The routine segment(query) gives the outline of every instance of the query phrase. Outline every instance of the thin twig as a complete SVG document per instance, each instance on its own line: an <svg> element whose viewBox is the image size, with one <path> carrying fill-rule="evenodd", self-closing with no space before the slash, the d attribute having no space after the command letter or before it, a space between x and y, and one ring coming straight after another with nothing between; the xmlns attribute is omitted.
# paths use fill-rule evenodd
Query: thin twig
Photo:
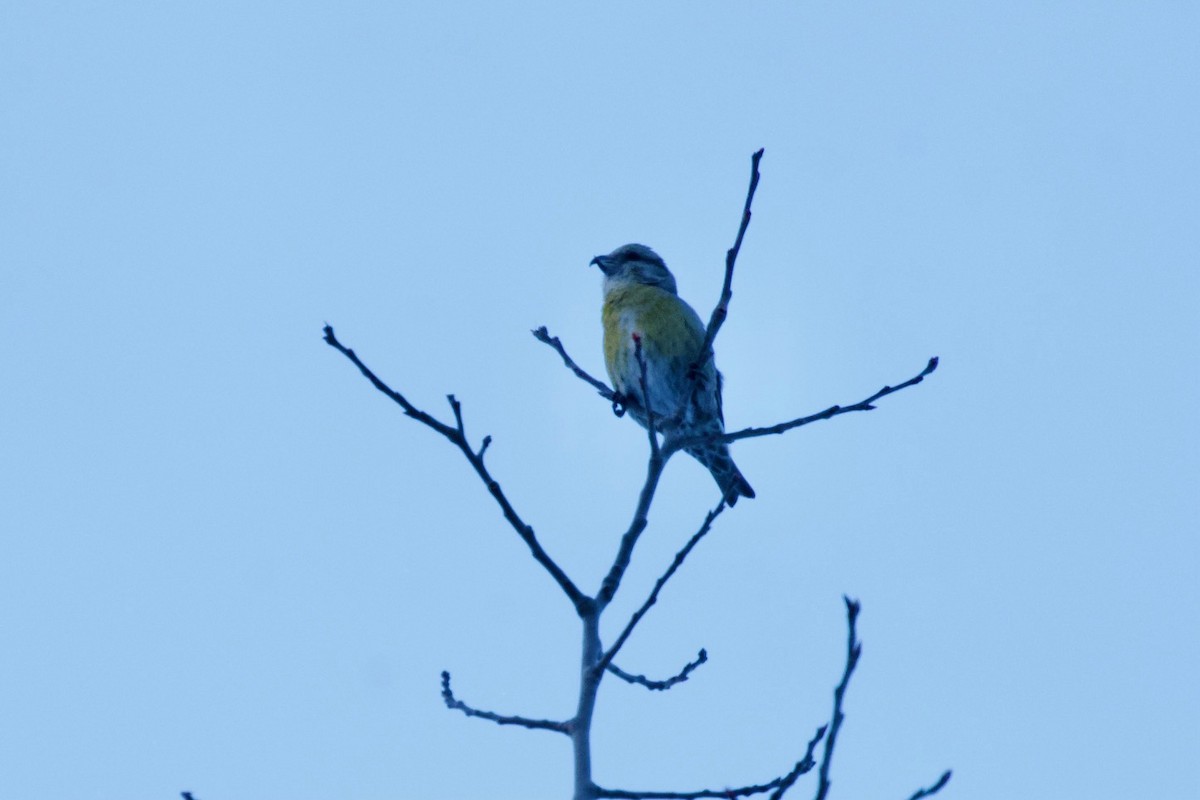
<svg viewBox="0 0 1200 800"><path fill-rule="evenodd" d="M837 736L844 718L842 703L847 686L861 654L862 647L856 636L856 621L861 605L848 597L843 597L847 609L848 637L846 663L840 683L835 687L833 712L829 725L828 735L825 739L824 749L818 776L818 786L815 800L825 800L831 784L828 775Z"/></svg>
<svg viewBox="0 0 1200 800"><path fill-rule="evenodd" d="M680 672L673 676L664 680L651 680L644 675L628 673L612 662L607 665L608 671L629 683L643 686L651 691L665 691L677 684L686 681L692 672L708 660L706 649L701 649L696 659L686 664Z"/></svg>
<svg viewBox="0 0 1200 800"><path fill-rule="evenodd" d="M664 456L685 448L707 443L728 443L749 438L778 434L818 421L824 420L850 412L875 410L874 402L888 395L922 382L926 377L937 369L939 362L938 357L933 357L919 374L896 386L886 386L866 399L848 406L833 406L814 414L763 428L751 427L729 433L714 435L682 437L666 441L663 446Z"/></svg>
<svg viewBox="0 0 1200 800"><path fill-rule="evenodd" d="M827 725L820 726L808 743L804 757L795 766L792 771L783 777L780 784L772 794L768 800L780 800L800 776L810 771L816 765L813 755L815 748L827 731Z"/></svg>
<svg viewBox="0 0 1200 800"><path fill-rule="evenodd" d="M643 404L647 420L647 429L652 459L659 458L659 444L656 429L656 422L648 389L647 372L647 365L642 345L642 337L635 332L631 334L634 344L635 358L639 367L642 396L641 400Z"/></svg>
<svg viewBox="0 0 1200 800"><path fill-rule="evenodd" d="M337 339L331 326L327 324L324 328L324 340L330 345L346 356L377 389L402 407L405 414L425 424L453 441L456 433L455 429L443 423L412 405L404 396L393 390L384 383L359 359L352 349L344 347Z"/></svg>
<svg viewBox="0 0 1200 800"><path fill-rule="evenodd" d="M551 336L545 326L541 326L531 331L535 338L553 348L561 357L565 365L573 371L576 376L588 383L602 396L610 402L615 402L617 398L613 390L606 384L594 378L576 364L566 352L559 338L555 336Z"/></svg>
<svg viewBox="0 0 1200 800"><path fill-rule="evenodd" d="M607 668L631 634L636 626L657 600L658 594L696 545L711 529L712 524L728 505L723 498L714 509L708 512L704 521L699 529L676 555L663 575L658 579L649 595L642 605L632 616L621 633L599 661L596 668L600 670Z"/></svg>
<svg viewBox="0 0 1200 800"><path fill-rule="evenodd" d="M726 253L725 273L721 295L710 317L702 345L697 355L697 359L690 367L694 381L698 383L702 368L712 355L712 347L718 332L727 317L728 308L732 295L731 287L734 268L745 234L751 219L751 209L753 198L760 179L759 165L765 149L760 149L752 155L752 167L750 181L738 230L734 244Z"/></svg>
<svg viewBox="0 0 1200 800"><path fill-rule="evenodd" d="M530 549L533 556L551 575L571 601L580 615L588 613L594 602L580 591L540 544L532 528L516 512L498 483L491 475L484 462L484 455L492 438L486 436L477 452L469 443L464 431L461 404L452 394L448 397L457 425L450 426L413 406L403 395L392 389L375 375L358 357L353 350L345 347L337 339L331 326L327 325L323 328L325 341L348 358L377 389L402 407L405 414L421 422L439 433L460 449L500 507L505 518Z"/></svg>
<svg viewBox="0 0 1200 800"><path fill-rule="evenodd" d="M821 727L809 742L804 756L789 773L762 784L715 790L709 789L686 792L634 791L594 787L594 796L598 798L620 798L624 800L698 800L702 798L720 798L728 800L760 794L775 789L776 793L772 795L772 800L777 800L781 795L778 790L791 786L800 776L810 771L815 765L813 754L816 746L825 732L825 727Z"/></svg>
<svg viewBox="0 0 1200 800"><path fill-rule="evenodd" d="M475 717L492 721L500 725L514 725L534 729L549 730L569 735L570 731L570 723L540 719L533 719L517 716L497 714L493 712L479 710L472 707L455 698L450 687L450 673L444 670L441 674L442 688L441 692L444 702L449 709L461 711L469 717Z"/></svg>
<svg viewBox="0 0 1200 800"><path fill-rule="evenodd" d="M461 410L461 404L456 398L454 394L448 394L447 399L455 418L457 432L464 438L466 437Z"/></svg>
<svg viewBox="0 0 1200 800"><path fill-rule="evenodd" d="M908 800L917 800L934 795L942 789L947 784L950 779L952 774L952 770L947 770L935 783L927 788L921 789L912 795Z"/></svg>

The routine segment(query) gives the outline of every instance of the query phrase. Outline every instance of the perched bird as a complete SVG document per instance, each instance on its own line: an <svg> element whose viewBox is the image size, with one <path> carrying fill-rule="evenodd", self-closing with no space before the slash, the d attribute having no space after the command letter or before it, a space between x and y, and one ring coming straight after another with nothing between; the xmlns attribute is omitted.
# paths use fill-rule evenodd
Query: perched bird
<svg viewBox="0 0 1200 800"><path fill-rule="evenodd" d="M711 357L705 360L695 379L691 367L699 360L707 329L694 310L677 295L676 281L660 256L647 246L629 243L591 261L604 272L602 314L605 362L615 390L628 400L627 409L637 422L647 428L646 400L643 396L640 368L636 358L634 335L640 340L646 368L646 387L656 429L668 436L681 437L724 433L720 376ZM705 443L684 449L709 470L731 507L740 496L755 498L755 494L732 460L726 443Z"/></svg>

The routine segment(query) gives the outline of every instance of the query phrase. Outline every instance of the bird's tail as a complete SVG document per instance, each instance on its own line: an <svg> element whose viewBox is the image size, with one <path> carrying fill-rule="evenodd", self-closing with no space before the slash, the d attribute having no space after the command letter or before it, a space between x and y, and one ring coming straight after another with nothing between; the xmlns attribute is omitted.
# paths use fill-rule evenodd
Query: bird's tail
<svg viewBox="0 0 1200 800"><path fill-rule="evenodd" d="M688 448L685 450L708 468L731 508L736 503L739 497L755 498L755 492L732 460L726 445L704 447Z"/></svg>

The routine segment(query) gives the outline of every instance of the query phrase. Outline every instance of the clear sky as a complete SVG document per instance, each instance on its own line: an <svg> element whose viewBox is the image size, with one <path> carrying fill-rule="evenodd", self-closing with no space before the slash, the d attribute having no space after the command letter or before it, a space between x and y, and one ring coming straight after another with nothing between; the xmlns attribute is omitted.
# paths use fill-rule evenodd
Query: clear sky
<svg viewBox="0 0 1200 800"><path fill-rule="evenodd" d="M952 766L951 798L1200 797L1200 435L1200 90L1200 11L1187 2L833 3L6 3L0 22L0 798L167 799L187 788L200 800L565 798L571 773L566 739L467 719L442 707L437 674L449 668L463 700L498 711L561 718L573 712L579 631L570 607L506 524L460 455L378 395L319 335L324 322L420 407L448 419L447 392L463 400L469 433L494 436L489 464L549 550L586 590L594 591L630 518L644 467L645 436L570 374L528 331L545 323L587 369L601 375L597 254L634 240L657 248L702 316L716 300L755 148L766 147L761 185L718 350L729 425L767 424L861 398L941 357L935 377L862 413L733 449L758 496L721 518L620 656L624 669L667 676L706 646L711 662L665 696L606 681L595 718L595 776L602 785L679 790L762 781L784 771L828 713L844 650L843 592L861 599L864 648L833 770L835 798L904 798ZM628 580L607 620L609 638L717 498L707 474L685 458L672 462Z"/></svg>

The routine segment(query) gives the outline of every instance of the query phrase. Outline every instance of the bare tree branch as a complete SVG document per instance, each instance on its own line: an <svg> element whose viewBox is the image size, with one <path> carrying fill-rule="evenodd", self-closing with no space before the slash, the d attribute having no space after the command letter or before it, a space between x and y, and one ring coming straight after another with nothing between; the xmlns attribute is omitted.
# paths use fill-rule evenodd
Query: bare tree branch
<svg viewBox="0 0 1200 800"><path fill-rule="evenodd" d="M442 696L447 707L452 710L460 710L469 717L475 717L492 721L500 725L514 725L534 729L549 730L570 735L570 724L566 722L525 718L520 716L502 715L487 711L478 710L469 706L454 697L450 685L450 673L444 670L441 674Z"/></svg>
<svg viewBox="0 0 1200 800"><path fill-rule="evenodd" d="M375 375L358 357L353 350L345 347L338 341L331 326L325 325L324 340L348 358L377 389L402 407L405 414L421 422L439 433L460 449L501 508L505 518L530 549L533 556L551 575L571 601L580 615L588 613L595 603L582 593L543 548L537 538L532 527L523 521L506 497L499 484L491 475L484 463L484 455L492 438L486 436L477 452L470 446L464 430L460 403L451 395L447 396L455 417L455 426L449 426L415 407L401 394L393 390Z"/></svg>
<svg viewBox="0 0 1200 800"><path fill-rule="evenodd" d="M724 280L721 294L708 322L705 337L696 359L690 368L694 381L698 379L701 370L707 360L712 357L712 346L719 330L727 316L729 303L732 296L731 283L736 260L751 218L751 205L760 178L759 165L765 150L761 148L752 155L751 176L742 215L734 245L727 251Z"/></svg>
<svg viewBox="0 0 1200 800"><path fill-rule="evenodd" d="M494 498L508 522L571 601L583 625L579 700L575 716L565 721L526 718L476 709L453 697L448 671L441 674L443 700L448 708L500 724L560 732L571 737L575 764L574 799L621 798L627 800L698 800L702 798L724 798L728 800L770 792L770 800L780 800L800 777L818 767L814 749L824 740L815 800L826 800L831 785L829 774L837 737L844 719L842 707L847 688L862 651L855 624L861 605L845 596L849 631L845 668L834 693L833 713L829 723L816 731L800 761L786 774L762 784L716 790L681 792L634 791L599 787L591 779L590 728L598 689L606 672L651 690L665 690L683 681L708 658L704 649L675 676L658 681L624 671L612 662L669 581L728 504L724 499L707 514L700 528L679 551L607 651L602 648L599 631L601 617L618 590L640 536L648 527L648 516L665 466L674 453L689 447L783 433L791 429L853 411L872 411L877 400L920 382L938 367L938 358L931 358L923 371L898 386L886 386L868 398L849 406L834 406L817 413L767 427L753 427L717 435L684 437L672 432L659 433L660 422L669 429L671 420L655 420L648 391L647 365L640 335L633 334L650 446L646 476L629 527L621 538L618 551L594 598L583 593L541 546L533 530L517 513L483 462L493 437L485 435L476 449L466 435L461 403L452 394L447 396L454 417L451 425L413 406L405 397L382 382L355 354L336 339L332 327L325 325L325 341L349 359L374 386L402 408L405 414L428 426L457 446ZM687 369L695 404L716 337L726 320L732 296L732 275L750 222L752 204L760 178L759 167L764 150L752 154L751 174L736 239L726 254L723 288L705 329L702 345ZM617 416L638 407L638 399L623 395L581 369L566 352L560 340L542 326L532 331L536 339L555 349L565 365L611 403ZM917 791L909 800L921 800L937 793L951 779L949 770L932 786Z"/></svg>
<svg viewBox="0 0 1200 800"><path fill-rule="evenodd" d="M647 526L649 509L664 468L669 456L657 452L652 453L648 463L646 480L643 485L630 527L622 537L618 552L610 569L601 584L601 588L596 597L596 604L601 609L607 606L615 594L629 562L638 539Z"/></svg>
<svg viewBox="0 0 1200 800"><path fill-rule="evenodd" d="M566 366L570 369L580 378L597 390L600 395L611 402L616 402L617 398L613 390L606 384L594 378L578 366L566 352L559 338L555 336L551 336L545 326L541 326L531 331L535 338L553 348L560 356Z"/></svg>
<svg viewBox="0 0 1200 800"><path fill-rule="evenodd" d="M792 771L782 778L779 785L768 800L780 800L800 776L810 771L815 765L813 754L816 746L825 734L827 730L827 726L822 725L816 732L813 738L809 740L804 757L796 764Z"/></svg>
<svg viewBox="0 0 1200 800"><path fill-rule="evenodd" d="M752 427L720 435L694 436L669 439L663 443L663 454L669 455L682 449L709 442L719 442L730 443L738 440L782 433L817 421L824 420L850 412L875 410L873 403L881 398L922 382L926 377L937 369L939 362L938 357L933 357L919 374L896 386L886 386L871 396L854 404L845 406L833 406L814 414L764 428Z"/></svg>
<svg viewBox="0 0 1200 800"><path fill-rule="evenodd" d="M810 771L815 765L813 754L816 746L825 733L825 727L821 727L809 742L804 756L789 773L762 784L716 790L709 789L686 792L635 791L603 788L594 785L594 796L598 798L621 798L625 800L698 800L702 798L720 798L730 800L764 793L775 789L777 793L772 795L772 800L777 800L781 795L780 790L792 785L800 776Z"/></svg>
<svg viewBox="0 0 1200 800"><path fill-rule="evenodd" d="M357 356L352 349L344 347L337 339L331 326L324 325L324 341L345 355L379 391L386 395L403 408L405 414L414 418L450 439L457 444L455 437L455 430L412 405L403 395L393 390L380 380Z"/></svg>
<svg viewBox="0 0 1200 800"><path fill-rule="evenodd" d="M704 521L699 529L676 555L663 575L658 579L649 595L642 605L632 616L621 633L597 664L596 669L602 670L607 668L642 618L656 602L659 592L681 565L693 548L711 529L712 524L728 505L723 498L714 509L708 512Z"/></svg>
<svg viewBox="0 0 1200 800"><path fill-rule="evenodd" d="M829 725L828 735L825 739L824 750L818 775L818 788L814 800L825 800L831 784L828 775L837 736L844 718L842 704L847 686L861 654L861 645L856 636L856 621L861 605L848 597L843 597L847 610L848 636L846 664L840 683L835 687L833 712Z"/></svg>
<svg viewBox="0 0 1200 800"><path fill-rule="evenodd" d="M652 691L666 691L681 682L686 681L692 672L707 661L707 654L705 649L701 649L696 659L686 664L680 672L670 678L658 681L649 679L644 675L627 673L614 663L607 664L607 670L628 683L641 685Z"/></svg>
<svg viewBox="0 0 1200 800"><path fill-rule="evenodd" d="M908 800L917 800L934 795L942 789L947 784L951 777L953 771L947 770L934 784L927 788L921 789L912 795Z"/></svg>

